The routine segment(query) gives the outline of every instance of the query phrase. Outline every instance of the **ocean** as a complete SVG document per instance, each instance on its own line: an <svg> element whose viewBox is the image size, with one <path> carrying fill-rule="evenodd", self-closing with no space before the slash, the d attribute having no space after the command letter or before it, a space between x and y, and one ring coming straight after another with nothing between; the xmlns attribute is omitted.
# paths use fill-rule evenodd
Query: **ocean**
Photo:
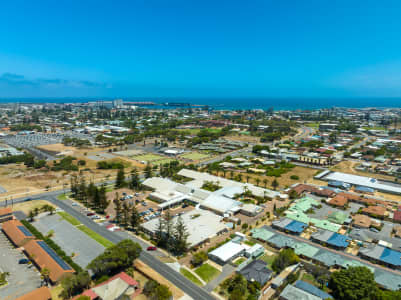
<svg viewBox="0 0 401 300"><path fill-rule="evenodd" d="M194 98L188 97L184 98L162 97L117 97L127 101L144 101L158 103L162 104L167 102L182 103L187 103L201 105L207 105L216 110L238 110L261 109L268 109L272 107L276 110L288 110L309 109L330 108L334 107L357 108L365 108L369 107L382 108L401 108L401 98ZM23 98L19 99L14 98L10 99L0 99L0 103L66 103L76 103L100 100L110 101L115 98ZM157 108L174 108L156 105L150 107Z"/></svg>

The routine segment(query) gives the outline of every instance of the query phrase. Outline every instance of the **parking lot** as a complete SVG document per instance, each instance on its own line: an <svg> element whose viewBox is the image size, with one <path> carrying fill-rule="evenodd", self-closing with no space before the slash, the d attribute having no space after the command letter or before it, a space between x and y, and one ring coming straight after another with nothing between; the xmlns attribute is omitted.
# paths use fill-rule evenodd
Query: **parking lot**
<svg viewBox="0 0 401 300"><path fill-rule="evenodd" d="M68 255L75 254L75 256L71 259L79 265L84 268L97 256L104 252L105 248L86 234L64 219L58 214L46 215L37 219L33 224L42 234L46 234L50 231L54 231L52 238Z"/></svg>
<svg viewBox="0 0 401 300"><path fill-rule="evenodd" d="M26 256L20 251L15 248L4 234L3 232L0 232L0 266L1 272L9 272L11 276L7 276L8 284L0 288L0 299L7 300L11 300L23 295L41 286L41 281L40 274L33 265L23 264L18 263L20 259L26 258Z"/></svg>

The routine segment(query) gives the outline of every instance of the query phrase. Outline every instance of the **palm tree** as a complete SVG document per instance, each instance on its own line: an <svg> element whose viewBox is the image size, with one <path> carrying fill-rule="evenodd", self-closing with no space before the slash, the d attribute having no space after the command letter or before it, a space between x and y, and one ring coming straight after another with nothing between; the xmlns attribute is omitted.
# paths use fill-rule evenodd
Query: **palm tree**
<svg viewBox="0 0 401 300"><path fill-rule="evenodd" d="M230 179L233 179L234 175L234 172L232 171L230 171Z"/></svg>
<svg viewBox="0 0 401 300"><path fill-rule="evenodd" d="M268 187L267 186L268 181L265 177L263 180L264 188Z"/></svg>
<svg viewBox="0 0 401 300"><path fill-rule="evenodd" d="M260 180L259 178L256 178L256 182L257 186L259 186Z"/></svg>
<svg viewBox="0 0 401 300"><path fill-rule="evenodd" d="M45 283L47 285L49 281L50 271L49 269L45 267L46 268L44 268L40 271L41 277Z"/></svg>
<svg viewBox="0 0 401 300"><path fill-rule="evenodd" d="M248 184L250 177L249 175L246 175L246 181Z"/></svg>
<svg viewBox="0 0 401 300"><path fill-rule="evenodd" d="M239 174L238 177L239 181L242 182L242 174Z"/></svg>

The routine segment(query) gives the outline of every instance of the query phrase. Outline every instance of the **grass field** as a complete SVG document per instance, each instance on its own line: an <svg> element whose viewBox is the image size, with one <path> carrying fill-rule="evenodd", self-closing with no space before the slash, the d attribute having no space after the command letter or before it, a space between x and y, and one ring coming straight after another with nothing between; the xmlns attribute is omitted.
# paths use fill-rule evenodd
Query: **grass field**
<svg viewBox="0 0 401 300"><path fill-rule="evenodd" d="M152 162L155 161L165 159L165 157L160 155L148 153L149 154L145 154L134 156L132 158L138 161Z"/></svg>
<svg viewBox="0 0 401 300"><path fill-rule="evenodd" d="M157 165L169 163L173 161L176 161L176 159L172 159L166 158L167 159L158 160L151 163L156 164L157 164Z"/></svg>
<svg viewBox="0 0 401 300"><path fill-rule="evenodd" d="M177 131L182 131L189 132L190 135L196 135L202 130L200 129L180 129ZM208 128L206 129L210 132L216 133L221 131L221 129L217 128Z"/></svg>
<svg viewBox="0 0 401 300"><path fill-rule="evenodd" d="M198 275L206 282L208 282L212 280L217 277L220 273L221 272L212 266L206 263L196 269L195 272Z"/></svg>
<svg viewBox="0 0 401 300"><path fill-rule="evenodd" d="M75 226L80 225L81 223L73 217L67 213L65 212L58 212L57 214L61 216L64 219L70 223Z"/></svg>
<svg viewBox="0 0 401 300"><path fill-rule="evenodd" d="M202 284L200 280L194 275L191 272L184 268L180 268L180 273L188 279L194 283L200 286L202 286Z"/></svg>
<svg viewBox="0 0 401 300"><path fill-rule="evenodd" d="M181 157L185 159L189 159L194 161L199 160L205 159L211 157L207 154L196 152L189 152L191 153L186 153L180 156Z"/></svg>
<svg viewBox="0 0 401 300"><path fill-rule="evenodd" d="M317 122L309 122L311 123L307 123L306 126L314 128L318 128L319 127L319 123Z"/></svg>

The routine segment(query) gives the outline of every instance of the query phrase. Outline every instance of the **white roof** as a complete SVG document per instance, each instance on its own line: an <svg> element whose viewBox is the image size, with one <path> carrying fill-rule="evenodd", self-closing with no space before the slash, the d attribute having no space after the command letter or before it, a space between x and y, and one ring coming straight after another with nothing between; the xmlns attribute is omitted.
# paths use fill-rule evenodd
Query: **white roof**
<svg viewBox="0 0 401 300"><path fill-rule="evenodd" d="M240 244L229 241L218 248L209 253L211 255L215 257L216 257L222 261L225 262L229 260L234 256L237 255L243 251L246 250L246 247Z"/></svg>
<svg viewBox="0 0 401 300"><path fill-rule="evenodd" d="M345 173L337 172L333 172L323 178L326 180L338 181L348 183L354 185L369 187L377 190L386 191L394 193L401 194L401 185L392 184L388 184L382 183L376 179L363 176L349 174Z"/></svg>
<svg viewBox="0 0 401 300"><path fill-rule="evenodd" d="M153 177L145 180L142 184L147 187L151 188L157 191L160 190L173 190L176 186L178 184L168 179L159 177Z"/></svg>
<svg viewBox="0 0 401 300"><path fill-rule="evenodd" d="M197 245L202 242L209 238L213 237L218 233L228 228L224 223L220 222L222 218L218 216L209 211L205 210L197 209L199 210L193 210L185 213L181 216L183 221L187 228L189 234L188 238L188 242L191 247ZM156 232L158 228L159 218L155 218L141 225L146 229L152 232ZM173 224L177 221L178 217L173 218ZM197 215L200 216L193 217Z"/></svg>
<svg viewBox="0 0 401 300"><path fill-rule="evenodd" d="M222 196L212 194L205 200L201 203L202 206L219 212L221 213L225 213L235 208L240 206L242 203L238 201Z"/></svg>

